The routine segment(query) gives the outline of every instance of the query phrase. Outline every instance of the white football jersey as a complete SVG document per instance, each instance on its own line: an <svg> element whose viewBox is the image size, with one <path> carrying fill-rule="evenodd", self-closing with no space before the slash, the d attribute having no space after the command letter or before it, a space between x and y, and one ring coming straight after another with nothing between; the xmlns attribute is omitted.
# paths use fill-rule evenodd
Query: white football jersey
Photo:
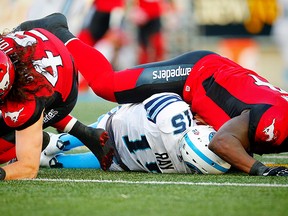
<svg viewBox="0 0 288 216"><path fill-rule="evenodd" d="M185 165L180 154L178 142L182 134L187 128L195 125L189 105L183 101L179 95L171 93L162 93L154 95L143 102L138 104L126 104L113 110L114 114L111 125L114 135L115 144L122 161L130 170L137 171L142 171L160 173L189 173L190 171ZM106 122L108 114L99 121L98 127ZM122 170L114 163L109 170Z"/></svg>

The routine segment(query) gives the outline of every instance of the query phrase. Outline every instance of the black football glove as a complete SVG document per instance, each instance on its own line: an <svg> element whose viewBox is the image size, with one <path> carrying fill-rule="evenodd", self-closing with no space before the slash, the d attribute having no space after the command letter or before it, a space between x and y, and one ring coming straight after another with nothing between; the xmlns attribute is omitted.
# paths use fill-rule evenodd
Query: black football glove
<svg viewBox="0 0 288 216"><path fill-rule="evenodd" d="M265 176L288 176L288 168L284 167L268 167L262 175Z"/></svg>
<svg viewBox="0 0 288 216"><path fill-rule="evenodd" d="M261 163L262 162L256 161L253 165L249 173L250 175L263 176L288 176L288 168L286 167L280 166L282 167L268 167Z"/></svg>

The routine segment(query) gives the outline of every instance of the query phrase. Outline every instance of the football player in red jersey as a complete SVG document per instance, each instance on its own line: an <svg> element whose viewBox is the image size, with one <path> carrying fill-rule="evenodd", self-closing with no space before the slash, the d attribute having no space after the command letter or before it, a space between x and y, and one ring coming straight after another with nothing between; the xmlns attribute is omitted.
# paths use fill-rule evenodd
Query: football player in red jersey
<svg viewBox="0 0 288 216"><path fill-rule="evenodd" d="M91 46L94 46L99 40L103 38L103 37L109 29L109 25L112 11L117 8L120 8L124 6L124 0L109 0L111 1L103 0L94 0L87 18L84 23L84 26L79 33L78 38L84 42Z"/></svg>
<svg viewBox="0 0 288 216"><path fill-rule="evenodd" d="M115 50L117 50L121 43L121 39L120 32L123 30L120 30L120 26L115 29L112 29L116 27L111 26L112 13L118 9L124 7L124 0L93 0L91 7L89 11L84 20L83 26L78 35L77 36L80 40L91 46L95 46L99 41L106 37L116 38L117 39L112 39ZM80 76L79 79L79 90L87 90L88 86L87 81ZM112 56L116 59L116 55L116 54Z"/></svg>
<svg viewBox="0 0 288 216"><path fill-rule="evenodd" d="M164 59L165 51L166 48L163 33L162 18L164 5L164 0L134 0L133 3L134 5L129 13L129 18L130 16L132 22L136 25L137 29L137 42L139 47L138 56L138 64L142 64L155 61L159 61Z"/></svg>
<svg viewBox="0 0 288 216"><path fill-rule="evenodd" d="M288 93L282 89L274 86L265 79L253 71L244 68L230 60L210 51L198 51L187 53L170 60L141 65L125 70L115 72L108 61L96 50L88 46L75 38L68 29L65 17L60 14L54 14L42 19L22 23L18 28L27 29L37 26L43 27L50 31L63 41L75 60L80 71L96 94L108 100L120 103L139 102L157 92L174 92L180 94L186 102L191 104L192 111L202 117L207 124L211 125L218 131L210 143L209 148L223 159L236 168L251 175L268 176L288 176L288 169L284 167L269 168L252 157L253 153L259 154L288 152Z"/></svg>
<svg viewBox="0 0 288 216"><path fill-rule="evenodd" d="M72 56L67 49L59 39L49 32L43 29L34 29L27 31L18 31L11 33L0 35L0 129L0 159L2 163L15 157L18 158L16 162L0 168L0 179L5 180L29 178L33 178L37 176L42 145L43 137L43 129L49 126L53 126L62 131L66 131L85 141L85 142L93 151L98 156L102 154L102 148L100 144L100 135L105 135L103 130L95 130L84 125L70 115L69 114L75 105L77 100L77 71L74 65Z"/></svg>

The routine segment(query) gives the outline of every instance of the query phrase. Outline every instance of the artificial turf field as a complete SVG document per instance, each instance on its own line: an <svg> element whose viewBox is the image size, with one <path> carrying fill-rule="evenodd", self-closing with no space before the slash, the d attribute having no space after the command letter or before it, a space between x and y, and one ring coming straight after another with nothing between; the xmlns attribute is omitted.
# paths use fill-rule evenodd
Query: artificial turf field
<svg viewBox="0 0 288 216"><path fill-rule="evenodd" d="M202 175L168 174L128 173L123 172L119 173L87 169L77 170L69 169L41 169L36 180L7 181L0 182L0 216L34 216L49 215L53 216L90 215L104 216L134 215L147 215L152 216L157 215L178 216L182 215L201 216L232 216L236 215L255 216L286 216L288 203L288 177L255 177L240 173L233 172L222 175ZM73 112L75 116L87 124L94 122L100 114L110 110L115 104L104 102L100 99L95 102L80 100ZM275 155L256 156L260 161L271 164L288 164L288 154Z"/></svg>

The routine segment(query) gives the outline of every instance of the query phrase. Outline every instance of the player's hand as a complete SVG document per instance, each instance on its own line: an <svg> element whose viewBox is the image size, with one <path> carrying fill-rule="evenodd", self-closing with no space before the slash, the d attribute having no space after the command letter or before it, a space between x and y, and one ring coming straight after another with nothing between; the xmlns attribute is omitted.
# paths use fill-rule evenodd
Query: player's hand
<svg viewBox="0 0 288 216"><path fill-rule="evenodd" d="M284 167L270 167L268 168L267 169L263 174L263 176L288 176L288 168Z"/></svg>

